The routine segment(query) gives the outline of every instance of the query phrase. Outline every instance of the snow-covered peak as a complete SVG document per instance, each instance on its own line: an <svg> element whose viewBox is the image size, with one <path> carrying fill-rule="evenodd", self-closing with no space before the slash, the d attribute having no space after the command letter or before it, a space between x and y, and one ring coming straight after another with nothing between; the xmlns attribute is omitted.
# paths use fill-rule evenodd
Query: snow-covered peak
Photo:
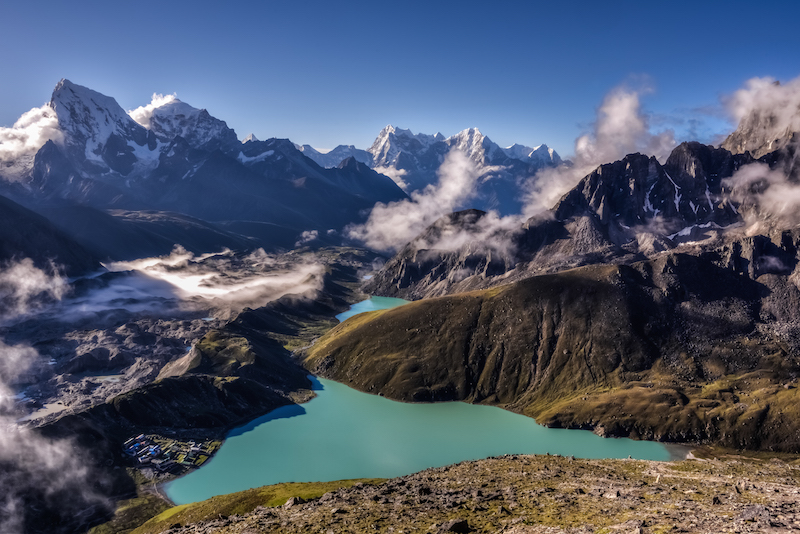
<svg viewBox="0 0 800 534"><path fill-rule="evenodd" d="M135 121L154 133L156 137L164 142L169 142L178 136L182 137L192 146L198 148L208 148L210 144L220 145L239 141L236 134L225 122L213 117L204 109L198 109L179 100L176 95L168 95L154 94L151 103L133 110L128 113Z"/></svg>
<svg viewBox="0 0 800 534"><path fill-rule="evenodd" d="M464 130L463 130L445 140L449 145L459 144L463 146L472 145L480 145L486 137L482 134L478 128L469 128Z"/></svg>
<svg viewBox="0 0 800 534"><path fill-rule="evenodd" d="M145 144L147 136L145 129L131 119L113 98L73 83L66 79L62 79L55 88L49 105L55 111L60 129L65 134L65 143L75 146L85 145L85 153L88 160L100 161L99 150L108 140L111 135L115 134L125 139L135 139L140 146Z"/></svg>
<svg viewBox="0 0 800 534"><path fill-rule="evenodd" d="M560 157L554 149L549 148L545 143L534 148L532 152L529 154L529 158L532 162L537 160L543 163L557 165L561 164L562 161Z"/></svg>
<svg viewBox="0 0 800 534"><path fill-rule="evenodd" d="M400 154L404 153L419 154L437 142L446 140L439 132L433 135L425 134L415 134L407 129L397 128L391 125L387 125L381 131L371 147L367 151L372 155L375 166L391 166L395 164Z"/></svg>
<svg viewBox="0 0 800 534"><path fill-rule="evenodd" d="M247 137L246 136L242 142L243 144L251 141L255 142L259 141L256 136L252 133L250 133Z"/></svg>
<svg viewBox="0 0 800 534"><path fill-rule="evenodd" d="M146 129L152 129L153 126L152 119L155 110L162 107L166 107L177 102L183 104L175 94L167 95L153 93L151 103L144 106L128 111L128 115L135 121ZM190 106L186 106L190 109L184 110L190 113L198 111Z"/></svg>
<svg viewBox="0 0 800 534"><path fill-rule="evenodd" d="M308 144L302 145L295 143L294 145L299 151L305 153L303 154L311 158L311 155L323 155L324 153L323 151L319 151Z"/></svg>
<svg viewBox="0 0 800 534"><path fill-rule="evenodd" d="M510 158L517 159L526 162L538 162L544 164L553 164L557 165L561 163L561 158L555 151L544 144L532 148L521 144L515 144L502 149L505 154Z"/></svg>
<svg viewBox="0 0 800 534"><path fill-rule="evenodd" d="M492 159L503 152L501 148L480 132L479 128L468 128L446 139L445 143L453 149L457 149L466 154L468 158L481 165L486 164Z"/></svg>
<svg viewBox="0 0 800 534"><path fill-rule="evenodd" d="M351 157L364 164L372 167L372 156L369 152L359 149L352 145L339 145L332 150L316 149L309 145L298 145L294 145L307 157L311 159L321 166L327 168L331 168L336 167L344 160Z"/></svg>
<svg viewBox="0 0 800 534"><path fill-rule="evenodd" d="M516 143L503 149L504 153L510 158L526 161L529 160L532 153L540 147L533 148L523 145Z"/></svg>

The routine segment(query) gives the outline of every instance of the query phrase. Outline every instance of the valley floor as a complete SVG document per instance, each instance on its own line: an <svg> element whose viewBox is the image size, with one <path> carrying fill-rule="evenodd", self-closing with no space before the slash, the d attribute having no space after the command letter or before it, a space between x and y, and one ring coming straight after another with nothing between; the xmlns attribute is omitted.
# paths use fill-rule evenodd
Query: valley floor
<svg viewBox="0 0 800 534"><path fill-rule="evenodd" d="M800 532L800 461L789 457L766 459L731 457L724 459L694 459L671 463L631 460L582 460L558 456L519 456L498 457L437 468L375 484L360 484L331 491L306 503L295 499L277 507L259 506L240 515L208 514L205 521L185 525L181 522L189 519L187 507L163 514L161 523L153 520L133 531L138 534L165 532L172 534L340 533L344 532L419 533L470 532L501 534L720 532Z"/></svg>

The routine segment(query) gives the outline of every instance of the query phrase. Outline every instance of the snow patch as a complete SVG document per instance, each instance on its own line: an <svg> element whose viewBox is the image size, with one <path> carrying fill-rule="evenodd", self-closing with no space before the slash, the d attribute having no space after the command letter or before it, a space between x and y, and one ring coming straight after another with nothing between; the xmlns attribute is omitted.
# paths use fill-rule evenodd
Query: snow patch
<svg viewBox="0 0 800 534"><path fill-rule="evenodd" d="M241 151L237 157L237 158L241 163L245 164L258 162L266 159L274 154L274 150L269 150L256 156L252 157L245 156Z"/></svg>

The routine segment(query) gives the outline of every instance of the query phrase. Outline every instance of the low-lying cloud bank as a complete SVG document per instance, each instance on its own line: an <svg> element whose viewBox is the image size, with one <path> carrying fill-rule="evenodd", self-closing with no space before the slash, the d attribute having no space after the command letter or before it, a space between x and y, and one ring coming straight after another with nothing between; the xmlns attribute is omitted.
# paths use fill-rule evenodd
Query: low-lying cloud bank
<svg viewBox="0 0 800 534"><path fill-rule="evenodd" d="M739 169L725 184L730 190L731 199L738 203L747 227L746 234L754 235L773 227L786 228L800 225L800 184L791 181L781 169L771 169L768 165L761 163L752 163Z"/></svg>
<svg viewBox="0 0 800 534"><path fill-rule="evenodd" d="M241 310L245 307L260 307L287 294L309 295L321 288L325 269L323 265L309 260L288 259L282 256L267 254L261 249L245 256L239 256L228 250L220 252L196 256L177 245L170 255L124 262L115 262L105 266L111 271L134 271L154 280L167 285L179 301L179 308L186 310L213 310L216 315L222 317Z"/></svg>
<svg viewBox="0 0 800 534"><path fill-rule="evenodd" d="M0 338L0 489L0 533L21 534L29 530L31 525L49 518L80 522L80 513L89 514L97 508L107 506L106 499L93 490L97 481L96 474L90 472L71 441L47 439L34 430L17 426L19 414L12 385L22 378L30 367L40 362L42 358L35 349L24 344L8 345ZM66 292L66 281L56 273L49 274L35 267L29 258L0 267L0 298L4 320L12 320L34 312L42 306L42 298L49 301L61 299Z"/></svg>

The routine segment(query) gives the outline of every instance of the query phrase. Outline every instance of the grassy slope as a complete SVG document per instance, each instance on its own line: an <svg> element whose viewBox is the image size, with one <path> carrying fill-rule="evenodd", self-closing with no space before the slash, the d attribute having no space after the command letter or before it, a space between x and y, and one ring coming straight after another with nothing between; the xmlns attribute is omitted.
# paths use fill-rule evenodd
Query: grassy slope
<svg viewBox="0 0 800 534"><path fill-rule="evenodd" d="M800 451L799 390L783 387L796 378L799 364L778 338L760 333L758 323L759 284L694 257L676 256L626 267L596 266L533 278L504 287L422 301L391 310L358 316L333 329L309 350L304 364L311 370L369 392L404 401L458 400L495 404L536 418L541 423L567 427L602 428L607 434L678 441L706 441L736 448Z"/></svg>
<svg viewBox="0 0 800 534"><path fill-rule="evenodd" d="M300 483L285 483L260 487L225 495L216 496L204 501L172 507L162 512L132 531L132 534L156 534L168 529L175 524L187 524L216 519L220 516L245 515L260 506L271 507L281 506L292 497L299 497L305 500L312 500L337 489L350 487L359 484L379 484L385 479L354 479L341 481Z"/></svg>

